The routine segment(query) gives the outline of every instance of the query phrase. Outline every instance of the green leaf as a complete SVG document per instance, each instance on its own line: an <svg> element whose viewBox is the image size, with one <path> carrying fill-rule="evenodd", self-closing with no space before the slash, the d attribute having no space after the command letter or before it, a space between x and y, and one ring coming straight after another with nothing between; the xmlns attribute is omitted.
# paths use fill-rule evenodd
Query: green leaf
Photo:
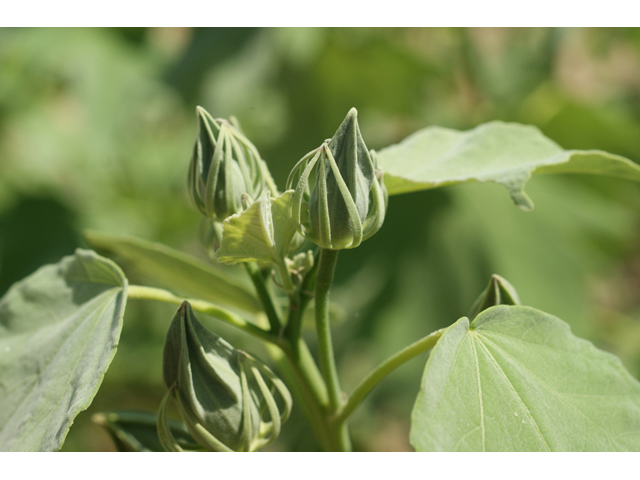
<svg viewBox="0 0 640 480"><path fill-rule="evenodd" d="M413 134L398 144L387 147L378 152L378 164L385 172L385 183L390 195L434 188L473 181L499 183L507 188L513 201L523 210L531 210L534 205L524 191L524 186L533 173L583 173L613 176L630 180L640 181L640 167L626 158L601 151L564 150L545 136L535 127L495 121L487 123L465 132L439 127L428 127Z"/></svg>
<svg viewBox="0 0 640 480"><path fill-rule="evenodd" d="M495 306L484 311L470 324L466 316L448 328L433 350L426 365L420 391L413 409L410 441L418 451L640 451L640 383L627 372L617 357L597 349L589 342L575 337L565 323L557 318L529 307L513 306Z"/></svg>
<svg viewBox="0 0 640 480"><path fill-rule="evenodd" d="M207 265L197 258L164 245L129 236L111 235L88 230L84 235L88 243L96 249L114 254L137 269L139 273L174 292L207 300L224 306L237 308L247 312L256 313L262 311L260 304L250 288L224 272Z"/></svg>
<svg viewBox="0 0 640 480"><path fill-rule="evenodd" d="M92 415L92 420L106 429L116 445L118 451L137 452L161 452L165 451L160 442L157 431L157 416L154 412L134 411L114 411ZM170 418L168 423L174 436L180 445L194 447L197 443L188 432L184 424Z"/></svg>
<svg viewBox="0 0 640 480"><path fill-rule="evenodd" d="M15 284L0 301L0 451L54 451L60 448L75 417L89 406L116 351L119 339L126 300L127 279L117 265L91 251L77 249L75 255L63 258L58 264L44 266L25 279Z"/></svg>
<svg viewBox="0 0 640 480"><path fill-rule="evenodd" d="M216 253L216 258L222 262L232 264L240 262L257 261L279 264L283 263L296 233L296 227L290 214L294 190L289 190L276 198L271 200L270 192L266 192L244 212L232 216L225 220L223 227L223 234L221 246Z"/></svg>

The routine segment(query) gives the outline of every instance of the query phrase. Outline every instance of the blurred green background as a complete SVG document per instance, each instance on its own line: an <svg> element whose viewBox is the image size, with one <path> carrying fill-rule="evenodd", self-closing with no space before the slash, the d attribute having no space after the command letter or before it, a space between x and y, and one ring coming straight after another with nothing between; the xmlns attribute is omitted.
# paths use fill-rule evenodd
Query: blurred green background
<svg viewBox="0 0 640 480"><path fill-rule="evenodd" d="M602 149L640 162L640 29L0 29L0 296L14 282L86 244L81 234L87 228L159 241L206 259L198 234L199 214L191 208L185 188L187 168L196 131L195 105L202 105L216 117L236 116L265 159L281 189L294 162L332 135L350 108L356 106L363 135L369 147L379 149L431 124L464 130L493 119L533 124L565 148ZM384 228L358 248L341 254L333 298L345 308L346 318L335 328L334 339L344 388L349 392L374 365L414 340L463 316L494 272L506 277L517 289L523 302L567 320L575 333L620 356L631 373L640 378L640 187L630 182L584 176L535 177L527 188L537 208L526 214L512 205L505 190L494 184L470 184L391 198ZM90 421L93 413L116 408L156 410L165 391L160 378L163 337L174 310L169 306L130 302L118 352L91 409L77 417L63 450L113 450L108 434ZM361 450L408 450L410 411L419 387L424 355L391 374L368 398L351 421L355 447ZM297 409L272 450L304 450L317 448ZM245 337L209 319L207 325L238 346L253 345ZM122 264L132 283L144 281Z"/></svg>

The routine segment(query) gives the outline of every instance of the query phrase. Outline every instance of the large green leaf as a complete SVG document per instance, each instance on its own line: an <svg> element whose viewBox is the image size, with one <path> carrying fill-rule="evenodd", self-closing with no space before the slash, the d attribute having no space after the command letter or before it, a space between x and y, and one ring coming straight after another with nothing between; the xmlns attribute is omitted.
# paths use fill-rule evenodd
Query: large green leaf
<svg viewBox="0 0 640 480"><path fill-rule="evenodd" d="M63 258L58 264L45 266L12 287L0 301L0 451L52 451L60 448L76 415L89 406L116 351L119 339L126 300L127 279L117 265L91 251L78 249L74 255Z"/></svg>
<svg viewBox="0 0 640 480"><path fill-rule="evenodd" d="M434 348L426 365L420 391L413 410L410 442L418 451L640 451L640 383L627 372L617 357L597 349L590 342L574 337L567 324L557 318L529 307L513 306L496 306L484 311L470 324L465 316L449 328Z"/></svg>
<svg viewBox="0 0 640 480"><path fill-rule="evenodd" d="M524 186L533 173L582 173L606 175L640 181L640 167L626 158L601 151L564 150L541 133L537 128L513 123L491 122L465 132L439 127L428 127L413 134L398 144L387 147L378 152L378 164L385 172L385 183L390 195L422 190L472 181L485 182L491 181L504 185L517 205L524 210L531 210L534 205L524 191Z"/></svg>
<svg viewBox="0 0 640 480"><path fill-rule="evenodd" d="M83 234L90 245L100 251L105 251L115 255L134 267L139 273L166 288L178 293L208 300L224 306L237 308L247 312L257 313L262 311L259 302L249 287L223 271L212 267L192 256L158 243L151 242L130 236L105 234L100 232L88 231Z"/></svg>

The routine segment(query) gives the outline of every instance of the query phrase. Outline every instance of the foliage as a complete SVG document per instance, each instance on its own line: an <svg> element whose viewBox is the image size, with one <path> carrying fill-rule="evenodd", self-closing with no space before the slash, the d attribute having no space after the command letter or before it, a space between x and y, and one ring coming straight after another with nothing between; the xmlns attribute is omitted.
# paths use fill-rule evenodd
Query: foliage
<svg viewBox="0 0 640 480"><path fill-rule="evenodd" d="M74 256L64 258L58 264L43 267L23 281L15 284L0 301L1 356L0 371L2 375L2 409L0 447L4 450L48 451L59 449L75 416L89 406L116 351L121 329L125 306L127 281L122 272L114 263L89 251L78 250Z"/></svg>
<svg viewBox="0 0 640 480"><path fill-rule="evenodd" d="M119 262L132 284L120 348L88 413L79 415L64 449L110 448L89 422L90 414L115 407L159 409L161 347L171 313L162 303L178 306L187 298L207 326L238 348L252 352L282 377L294 396L293 416L271 449L345 448L344 435L322 428L324 409L342 408L356 449L406 449L413 392L417 391L420 361L395 371L395 366L434 346L427 370L449 334L428 335L465 314L491 274L497 272L517 286L523 302L567 320L575 333L618 355L635 376L640 362L634 260L637 250L639 192L632 182L595 176L535 175L539 173L594 173L636 179L636 165L615 153L638 159L640 126L634 84L611 59L622 58L631 66L638 56L637 38L626 31L541 29L533 30L202 30L142 30L134 35L113 30L1 31L0 136L0 226L0 288L83 245L80 231L92 228L85 236L91 247ZM274 189L233 200L243 211L225 223L202 219L203 250L193 240L198 210L188 210L184 180L194 124L184 112L193 110L195 98L218 115L236 114L242 122L241 136L252 139L280 187L297 158L331 134L352 105L358 105L360 127L390 193L415 192L390 198L382 228L356 248L341 253L327 310L335 314L329 328L312 335L313 311L324 309L303 292L319 291L314 281L324 263L313 245L292 231L284 199ZM527 216L505 203L504 193L488 184L435 188L474 181L503 184L520 207L537 207ZM211 39L228 42L217 56L202 55ZM54 444L63 436L86 400L72 409ZM196 446L170 422L179 443L188 449ZM303 414L309 418L318 440L305 436ZM337 370L322 358L329 346L335 355ZM352 400L343 406L335 379ZM571 72L579 68L591 83L582 82ZM290 314L289 305L302 306L300 318ZM149 426L149 418L140 413L140 432ZM479 308L501 301L508 289ZM305 406L314 396L323 409ZM402 348L423 334L426 340ZM594 442L585 449L609 449ZM448 127L429 127L404 137L430 123ZM304 345L289 341L299 333ZM507 448L486 442L486 449ZM537 129L509 122L536 124ZM614 448L633 448L621 441ZM132 301L152 297L160 302ZM206 251L217 260L204 260ZM84 446L79 436L92 439Z"/></svg>
<svg viewBox="0 0 640 480"><path fill-rule="evenodd" d="M413 412L412 443L418 450L513 451L637 451L640 432L639 402L640 385L624 368L617 358L572 335L566 323L552 316L531 308L502 306L489 309L479 315L471 324L465 317L452 325L439 341L427 363L420 392Z"/></svg>

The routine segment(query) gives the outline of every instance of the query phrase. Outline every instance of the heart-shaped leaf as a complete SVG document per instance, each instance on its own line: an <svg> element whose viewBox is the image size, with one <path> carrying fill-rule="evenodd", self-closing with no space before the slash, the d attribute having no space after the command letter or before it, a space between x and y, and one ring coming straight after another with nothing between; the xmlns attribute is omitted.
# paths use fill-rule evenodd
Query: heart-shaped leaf
<svg viewBox="0 0 640 480"><path fill-rule="evenodd" d="M525 210L533 209L533 204L524 191L525 185L533 173L583 173L605 175L640 181L640 167L626 158L601 151L565 150L546 137L535 127L495 121L487 123L465 132L439 127L428 127L413 134L398 144L377 151L378 163L385 173L385 183L390 195L434 188L473 181L484 182L490 181L505 185L516 205Z"/></svg>
<svg viewBox="0 0 640 480"><path fill-rule="evenodd" d="M45 266L12 287L0 301L0 451L52 451L60 448L76 415L89 406L116 351L121 330L126 298L127 279L117 265L91 251L78 249L75 255L63 258L58 264Z"/></svg>
<svg viewBox="0 0 640 480"><path fill-rule="evenodd" d="M513 306L496 306L481 312L470 325L465 316L449 328L435 346L426 365L420 390L413 410L410 441L417 451L640 451L640 383L629 374L617 357L597 349L590 342L574 337L566 323L553 316L529 307Z"/></svg>

